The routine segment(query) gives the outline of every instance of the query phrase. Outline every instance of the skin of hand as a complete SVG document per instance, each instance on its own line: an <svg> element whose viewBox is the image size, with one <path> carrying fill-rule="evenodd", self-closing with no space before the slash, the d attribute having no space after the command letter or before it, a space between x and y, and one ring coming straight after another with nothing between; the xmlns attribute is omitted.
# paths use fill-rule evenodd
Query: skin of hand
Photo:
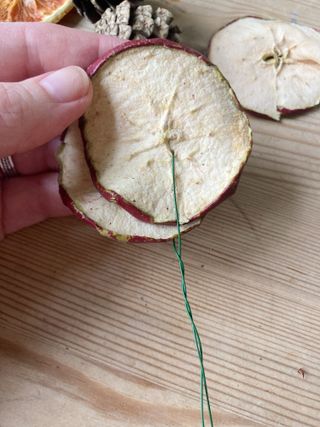
<svg viewBox="0 0 320 427"><path fill-rule="evenodd" d="M51 217L69 215L69 211L61 202L58 192L57 173L58 165L54 155L60 142L59 135L74 121L82 115L91 102L92 94L91 83L84 69L97 58L110 49L120 43L119 39L64 27L60 25L40 23L0 23L0 49L1 55L0 82L0 157L11 155L19 176L0 180L0 239L8 234Z"/></svg>

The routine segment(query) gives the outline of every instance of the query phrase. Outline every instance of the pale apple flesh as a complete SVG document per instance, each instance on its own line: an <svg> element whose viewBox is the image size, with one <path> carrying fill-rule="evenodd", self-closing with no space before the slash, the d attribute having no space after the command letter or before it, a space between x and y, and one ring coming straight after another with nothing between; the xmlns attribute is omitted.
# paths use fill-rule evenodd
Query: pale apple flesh
<svg viewBox="0 0 320 427"><path fill-rule="evenodd" d="M160 225L148 224L135 218L115 203L108 202L97 190L92 182L89 169L85 157L83 147L83 143L78 123L74 123L69 127L65 133L63 143L58 156L60 164L60 174L59 178L60 192L63 201L77 217L93 227L102 235L116 240L135 243L158 242L173 239L177 233L177 227L173 225ZM188 231L200 224L200 221L195 221L186 226L182 226L182 232Z"/></svg>
<svg viewBox="0 0 320 427"><path fill-rule="evenodd" d="M82 119L81 126L87 158L94 182L100 193L108 200L118 204L132 215L145 222L174 224L176 218L172 187L172 153L175 153L177 197L181 223L186 224L202 216L232 192L251 150L251 131L246 115L242 112L230 87L216 67L206 61L201 55L166 40L147 40L131 42L120 46L90 67L88 71L92 75L93 91L93 102Z"/></svg>
<svg viewBox="0 0 320 427"><path fill-rule="evenodd" d="M314 29L296 24L279 21L248 17L234 21L219 31L212 37L209 48L209 59L217 65L232 87L241 105L246 109L279 120L281 116L313 107L320 103L320 33Z"/></svg>

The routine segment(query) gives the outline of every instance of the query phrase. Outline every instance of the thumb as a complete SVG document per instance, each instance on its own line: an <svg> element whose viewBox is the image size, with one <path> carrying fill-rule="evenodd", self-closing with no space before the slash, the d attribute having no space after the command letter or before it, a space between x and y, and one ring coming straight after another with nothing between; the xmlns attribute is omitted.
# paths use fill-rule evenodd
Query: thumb
<svg viewBox="0 0 320 427"><path fill-rule="evenodd" d="M62 133L67 126L82 115L90 103L92 95L92 89L90 81L85 71L78 67L73 66L65 68L17 83L0 83L0 157L26 151L43 144Z"/></svg>

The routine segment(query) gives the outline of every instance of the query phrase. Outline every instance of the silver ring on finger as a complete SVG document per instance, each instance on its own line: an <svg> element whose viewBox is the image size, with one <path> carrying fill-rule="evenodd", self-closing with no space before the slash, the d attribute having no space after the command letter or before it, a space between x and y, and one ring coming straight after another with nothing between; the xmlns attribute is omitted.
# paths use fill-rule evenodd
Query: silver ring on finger
<svg viewBox="0 0 320 427"><path fill-rule="evenodd" d="M2 178L8 178L13 177L18 175L18 173L15 167L12 156L5 156L7 157L0 158L0 173Z"/></svg>

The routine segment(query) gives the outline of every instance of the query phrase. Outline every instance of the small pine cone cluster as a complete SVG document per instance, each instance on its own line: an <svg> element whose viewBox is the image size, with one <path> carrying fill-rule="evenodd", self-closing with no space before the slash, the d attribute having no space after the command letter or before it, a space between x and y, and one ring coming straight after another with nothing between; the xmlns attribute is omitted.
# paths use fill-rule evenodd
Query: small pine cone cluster
<svg viewBox="0 0 320 427"><path fill-rule="evenodd" d="M167 9L158 7L154 9L151 5L138 5L131 1L125 0L120 3L116 1L98 0L79 0L74 2L79 13L92 21L95 25L95 31L100 34L104 34L116 36L123 39L165 38L178 41L178 36L180 32L179 28L173 23L174 19L173 14ZM107 3L110 7L105 7Z"/></svg>

